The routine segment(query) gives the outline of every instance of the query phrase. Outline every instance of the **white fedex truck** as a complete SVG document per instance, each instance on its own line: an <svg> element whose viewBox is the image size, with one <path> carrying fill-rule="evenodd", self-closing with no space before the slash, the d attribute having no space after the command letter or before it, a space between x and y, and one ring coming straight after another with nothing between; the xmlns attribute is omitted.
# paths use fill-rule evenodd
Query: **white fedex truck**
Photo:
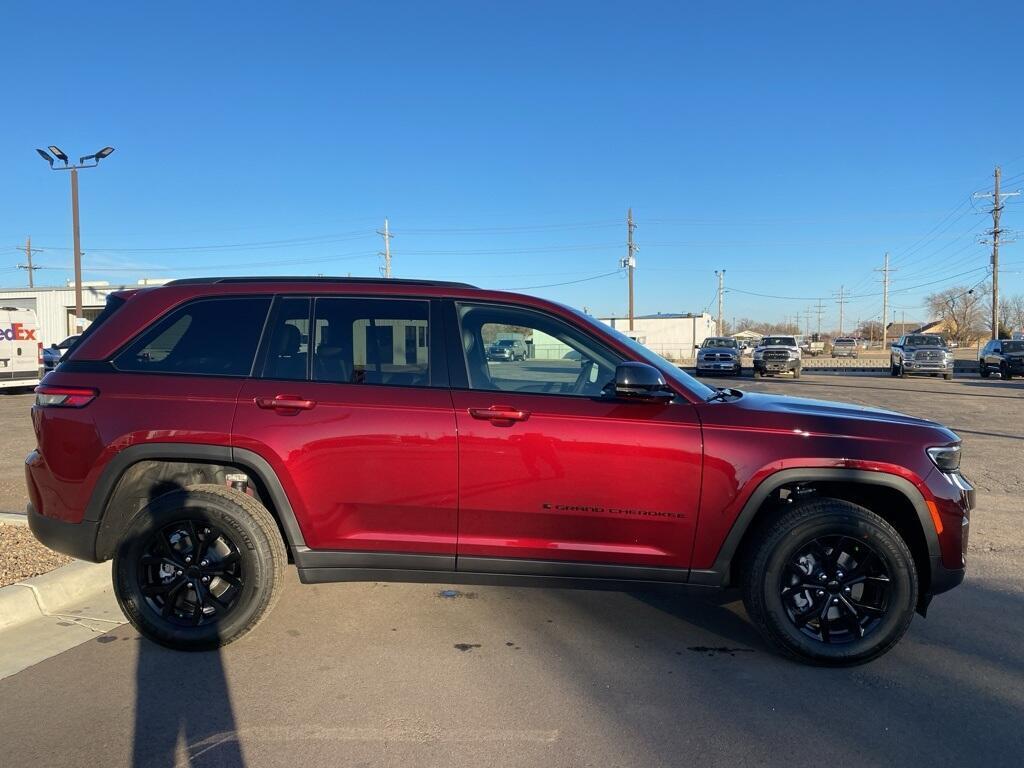
<svg viewBox="0 0 1024 768"><path fill-rule="evenodd" d="M0 388L27 387L38 385L41 377L42 361L42 344L39 338L39 330L35 312L30 309L7 307L0 307Z"/></svg>

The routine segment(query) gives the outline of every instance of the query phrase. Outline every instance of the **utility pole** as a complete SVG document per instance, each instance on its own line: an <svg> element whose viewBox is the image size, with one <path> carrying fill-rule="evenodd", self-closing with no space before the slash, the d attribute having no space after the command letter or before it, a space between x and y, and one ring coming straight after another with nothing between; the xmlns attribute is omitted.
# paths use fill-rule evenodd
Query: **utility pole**
<svg viewBox="0 0 1024 768"><path fill-rule="evenodd" d="M636 226L633 220L631 206L627 214L627 255L624 259L620 260L620 267L627 268L628 278L628 326L630 331L634 330L634 272L636 264L635 254L637 249L633 239L633 233Z"/></svg>
<svg viewBox="0 0 1024 768"><path fill-rule="evenodd" d="M383 237L384 245L384 251L378 254L384 256L384 263L381 272L384 278L392 278L391 266L390 239L394 236L389 233L389 222L387 216L384 221L384 226L383 230L376 230Z"/></svg>
<svg viewBox="0 0 1024 768"><path fill-rule="evenodd" d="M1000 227L1001 213L1004 207L1003 198L1022 194L1018 191L1009 193L1001 193L1000 185L1001 179L1001 168L997 165L994 170L994 184L993 193L989 194L975 193L974 198L992 198L992 213L993 225L990 231L992 247L991 263L992 277L992 311L991 322L992 326L991 339L999 339L999 248L1003 231Z"/></svg>
<svg viewBox="0 0 1024 768"><path fill-rule="evenodd" d="M882 323L882 347L884 351L886 335L885 332L888 309L888 297L889 291L890 273L897 270L889 267L889 255L886 251L884 258L884 266L880 269L877 268L873 271L880 271L883 276L883 300Z"/></svg>
<svg viewBox="0 0 1024 768"><path fill-rule="evenodd" d="M992 254L991 258L992 280L992 339L999 339L999 241L1001 229L999 225L1002 207L1000 196L1001 169L997 165L994 170L994 188L992 214L993 221L992 236Z"/></svg>
<svg viewBox="0 0 1024 768"><path fill-rule="evenodd" d="M723 325L723 307L724 281L725 269L715 272L718 279L717 300L717 333L724 336Z"/></svg>
<svg viewBox="0 0 1024 768"><path fill-rule="evenodd" d="M27 270L28 274L29 289L34 287L34 271L41 268L33 265L32 259L33 253L40 253L41 249L33 249L31 245L31 236L27 236L25 249L27 264L23 265L19 264L18 268Z"/></svg>
<svg viewBox="0 0 1024 768"><path fill-rule="evenodd" d="M844 318L844 307L849 298L848 294L846 294L844 286L841 286L838 294L834 294L839 305L839 336L843 336Z"/></svg>
<svg viewBox="0 0 1024 768"><path fill-rule="evenodd" d="M810 337L810 326L811 318L813 314L813 307L808 306L804 312L805 322L805 336Z"/></svg>
<svg viewBox="0 0 1024 768"><path fill-rule="evenodd" d="M819 297L816 310L817 318L817 333L820 340L821 328L821 323L824 312L824 309L822 300Z"/></svg>

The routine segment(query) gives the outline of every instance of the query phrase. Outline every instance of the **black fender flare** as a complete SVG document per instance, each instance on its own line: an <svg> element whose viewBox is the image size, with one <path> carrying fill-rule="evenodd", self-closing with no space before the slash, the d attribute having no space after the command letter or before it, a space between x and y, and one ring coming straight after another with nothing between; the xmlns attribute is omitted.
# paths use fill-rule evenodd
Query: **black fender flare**
<svg viewBox="0 0 1024 768"><path fill-rule="evenodd" d="M941 562L941 550L929 509L920 491L907 479L890 473L842 468L796 468L778 471L764 478L747 500L732 526L722 545L711 569L691 569L690 583L711 586L726 586L729 582L732 564L745 534L754 521L758 511L766 499L780 487L802 482L844 482L887 487L899 492L913 505L923 532L928 550L928 555L933 571Z"/></svg>
<svg viewBox="0 0 1024 768"><path fill-rule="evenodd" d="M130 446L120 451L108 462L94 488L82 520L97 526L96 555L105 560L104 532L106 527L103 522L111 523L107 515L108 507L122 477L131 466L143 461L160 460L217 464L237 467L259 483L268 495L283 529L287 545L293 550L306 544L289 499L275 471L263 457L250 450L227 446L192 443L146 443Z"/></svg>

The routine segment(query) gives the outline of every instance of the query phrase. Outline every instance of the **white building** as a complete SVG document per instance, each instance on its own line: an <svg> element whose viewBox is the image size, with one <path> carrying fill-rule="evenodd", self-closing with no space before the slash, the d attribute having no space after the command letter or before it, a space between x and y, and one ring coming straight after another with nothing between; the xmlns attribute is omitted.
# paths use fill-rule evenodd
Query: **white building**
<svg viewBox="0 0 1024 768"><path fill-rule="evenodd" d="M45 347L79 331L74 327L75 293L73 284L65 286L55 286L28 288L0 288L0 306L30 309L36 312L40 330L39 335ZM166 280L140 280L136 285L112 285L103 281L83 281L82 294L82 313L87 325L103 310L108 294L117 291L162 283Z"/></svg>
<svg viewBox="0 0 1024 768"><path fill-rule="evenodd" d="M634 316L634 330L629 332L629 319L624 317L606 318L598 318L603 322L633 338L658 354L671 360L686 360L694 357L694 347L700 345L705 338L716 335L716 324L710 313L700 314L662 314Z"/></svg>

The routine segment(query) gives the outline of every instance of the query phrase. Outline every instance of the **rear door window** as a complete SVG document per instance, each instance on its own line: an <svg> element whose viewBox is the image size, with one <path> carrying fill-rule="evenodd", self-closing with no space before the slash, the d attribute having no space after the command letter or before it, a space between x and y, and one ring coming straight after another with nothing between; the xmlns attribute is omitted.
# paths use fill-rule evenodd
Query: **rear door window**
<svg viewBox="0 0 1024 768"><path fill-rule="evenodd" d="M269 306L271 297L222 297L193 301L171 312L159 320L114 358L114 365L118 370L136 372L222 376L249 376L251 370Z"/></svg>
<svg viewBox="0 0 1024 768"><path fill-rule="evenodd" d="M313 330L313 379L317 381L357 384L431 387L429 302L417 300L322 297L315 300Z"/></svg>

